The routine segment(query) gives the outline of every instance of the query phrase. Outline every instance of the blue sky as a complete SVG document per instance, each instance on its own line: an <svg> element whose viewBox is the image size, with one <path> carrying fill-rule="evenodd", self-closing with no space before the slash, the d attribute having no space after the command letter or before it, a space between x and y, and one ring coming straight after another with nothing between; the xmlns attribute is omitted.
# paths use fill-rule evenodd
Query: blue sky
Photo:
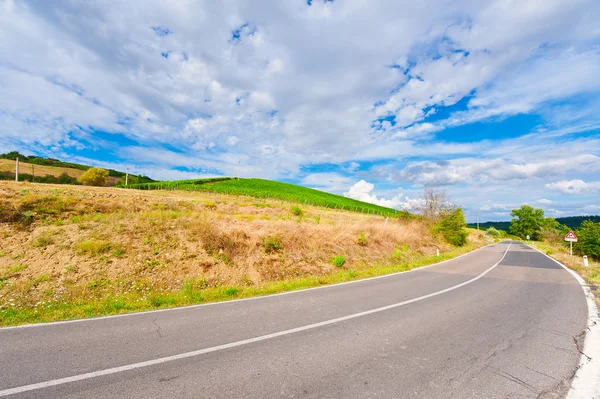
<svg viewBox="0 0 600 399"><path fill-rule="evenodd" d="M142 2L6 0L0 3L0 152L14 150L141 173L161 180L235 174L240 160L243 175L297 183L383 205L410 210L417 209L423 187L442 187L466 212L469 220L508 220L511 209L525 203L540 207L550 216L600 214L600 21L600 4L597 0L513 1L482 2L438 0L415 2L383 0L376 6L363 0L215 1L146 1Z"/></svg>

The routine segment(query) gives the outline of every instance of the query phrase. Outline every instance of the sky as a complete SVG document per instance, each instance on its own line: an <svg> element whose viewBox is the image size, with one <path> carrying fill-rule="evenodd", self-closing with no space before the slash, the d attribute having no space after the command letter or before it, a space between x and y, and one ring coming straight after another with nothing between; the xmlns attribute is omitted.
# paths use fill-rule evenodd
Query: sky
<svg viewBox="0 0 600 399"><path fill-rule="evenodd" d="M541 208L551 217L600 213L600 2L596 0L513 1L445 0L402 1L396 0L283 0L160 1L0 0L0 152L15 151L139 173L161 180L237 174L239 162L242 177L257 177L299 184L385 206L415 211L425 186L445 190L454 203L463 207L468 220L510 220L510 210L525 203Z"/></svg>

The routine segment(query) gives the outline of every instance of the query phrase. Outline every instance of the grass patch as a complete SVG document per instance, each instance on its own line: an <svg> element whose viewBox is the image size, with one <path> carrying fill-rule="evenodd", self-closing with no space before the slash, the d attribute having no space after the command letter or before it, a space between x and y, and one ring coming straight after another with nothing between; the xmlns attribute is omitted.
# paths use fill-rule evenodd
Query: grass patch
<svg viewBox="0 0 600 399"><path fill-rule="evenodd" d="M279 251L283 248L280 237L278 236L268 236L263 239L263 247L266 253L268 254Z"/></svg>
<svg viewBox="0 0 600 399"><path fill-rule="evenodd" d="M358 244L361 246L366 246L368 245L368 241L363 231L359 235L358 240Z"/></svg>
<svg viewBox="0 0 600 399"><path fill-rule="evenodd" d="M93 255L98 255L106 253L113 249L114 245L108 241L98 240L85 240L87 241L82 241L75 244L75 248L78 254Z"/></svg>
<svg viewBox="0 0 600 399"><path fill-rule="evenodd" d="M303 215L303 211L300 207L296 206L292 206L291 209L291 213L295 216L301 216Z"/></svg>
<svg viewBox="0 0 600 399"><path fill-rule="evenodd" d="M345 257L342 255L338 255L336 256L332 256L331 258L331 262L334 266L338 267L342 267L345 263Z"/></svg>
<svg viewBox="0 0 600 399"><path fill-rule="evenodd" d="M37 237L33 242L33 246L36 248L44 248L54 243L54 240L52 236L51 236L47 233L46 233Z"/></svg>

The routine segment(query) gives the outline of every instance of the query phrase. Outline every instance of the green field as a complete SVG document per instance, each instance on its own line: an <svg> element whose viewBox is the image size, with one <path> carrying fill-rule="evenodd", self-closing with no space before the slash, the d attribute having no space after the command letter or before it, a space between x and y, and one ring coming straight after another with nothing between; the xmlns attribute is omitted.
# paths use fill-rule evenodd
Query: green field
<svg viewBox="0 0 600 399"><path fill-rule="evenodd" d="M178 190L208 192L233 195L243 195L257 198L274 199L297 203L378 215L396 217L411 217L407 211L400 211L340 196L309 188L281 182L259 179L251 179L213 178L207 179L172 181L129 185L127 188L145 190Z"/></svg>

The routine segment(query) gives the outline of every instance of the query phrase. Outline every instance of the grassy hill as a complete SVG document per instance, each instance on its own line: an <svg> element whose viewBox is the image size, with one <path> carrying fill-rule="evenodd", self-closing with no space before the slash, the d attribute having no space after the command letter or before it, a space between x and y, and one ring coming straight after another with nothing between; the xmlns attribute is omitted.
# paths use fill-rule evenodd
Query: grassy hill
<svg viewBox="0 0 600 399"><path fill-rule="evenodd" d="M275 199L256 199L250 196L235 196L204 192L155 190L149 191L67 185L59 186L0 181L0 326L83 317L247 297L316 286L406 270L453 257L486 242L482 232L473 232L468 246L457 248L448 243L421 218L392 218L387 222L379 216L306 205L295 205Z"/></svg>
<svg viewBox="0 0 600 399"><path fill-rule="evenodd" d="M93 166L64 162L56 159L33 156L26 156L15 151L3 154L0 154L0 180L13 180L15 176L15 161L18 156L19 160L19 173L21 181L33 181L43 183L74 184L78 184L77 178ZM114 185L118 183L127 173L111 169L107 169L109 173L109 179L110 185ZM130 181L143 182L155 182L147 176L130 175Z"/></svg>
<svg viewBox="0 0 600 399"><path fill-rule="evenodd" d="M281 182L251 178L237 179L225 177L220 178L189 180L128 185L128 188L144 190L178 190L236 195L241 195L264 199L277 199L290 202L351 211L384 216L399 217L411 217L407 211L400 211L313 189Z"/></svg>

